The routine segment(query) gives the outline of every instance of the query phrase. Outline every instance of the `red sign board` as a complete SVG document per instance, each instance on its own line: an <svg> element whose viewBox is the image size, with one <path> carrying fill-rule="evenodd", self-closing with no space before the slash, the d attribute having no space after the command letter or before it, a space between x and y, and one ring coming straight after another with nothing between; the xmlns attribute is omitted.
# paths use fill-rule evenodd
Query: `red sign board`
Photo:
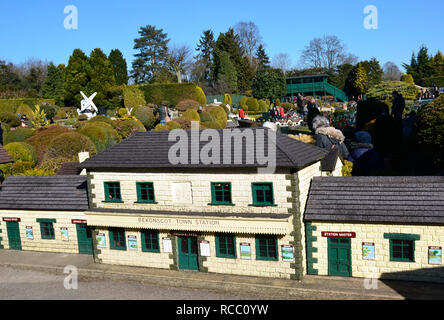
<svg viewBox="0 0 444 320"><path fill-rule="evenodd" d="M72 219L72 224L87 224L87 220L77 219Z"/></svg>
<svg viewBox="0 0 444 320"><path fill-rule="evenodd" d="M330 237L347 238L356 238L356 233L354 232L323 232L321 233L322 237Z"/></svg>
<svg viewBox="0 0 444 320"><path fill-rule="evenodd" d="M20 218L12 217L3 217L2 221L3 220L5 222L21 222L21 219Z"/></svg>

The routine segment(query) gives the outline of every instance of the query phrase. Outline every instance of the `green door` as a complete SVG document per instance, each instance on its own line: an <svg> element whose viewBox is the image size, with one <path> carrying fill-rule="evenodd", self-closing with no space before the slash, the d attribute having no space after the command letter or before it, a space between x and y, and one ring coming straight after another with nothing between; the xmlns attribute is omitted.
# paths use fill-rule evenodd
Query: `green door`
<svg viewBox="0 0 444 320"><path fill-rule="evenodd" d="M76 224L79 253L82 254L92 254L93 252L93 246L92 242L91 229L85 224Z"/></svg>
<svg viewBox="0 0 444 320"><path fill-rule="evenodd" d="M197 241L197 237L178 237L179 261L179 269L198 270L198 258Z"/></svg>
<svg viewBox="0 0 444 320"><path fill-rule="evenodd" d="M20 234L19 227L19 223L17 222L6 222L8 236L9 244L9 249L14 250L22 250Z"/></svg>
<svg viewBox="0 0 444 320"><path fill-rule="evenodd" d="M350 238L328 238L328 274L332 276L336 276L351 277L351 243Z"/></svg>

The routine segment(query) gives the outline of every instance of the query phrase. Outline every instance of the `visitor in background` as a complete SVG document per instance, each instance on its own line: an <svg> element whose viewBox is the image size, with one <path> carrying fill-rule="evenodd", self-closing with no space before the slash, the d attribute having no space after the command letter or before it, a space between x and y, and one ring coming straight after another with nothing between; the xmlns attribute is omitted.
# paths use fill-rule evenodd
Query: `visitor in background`
<svg viewBox="0 0 444 320"><path fill-rule="evenodd" d="M318 115L313 120L312 125L316 135L316 146L325 149L330 150L334 148L338 148L342 159L347 160L349 159L349 153L347 148L344 143L345 137L341 131L335 128L330 126L330 122L326 117Z"/></svg>
<svg viewBox="0 0 444 320"><path fill-rule="evenodd" d="M398 123L401 128L402 126L402 118L403 112L405 108L405 101L402 95L397 92L398 91L393 91L392 95L393 95L392 115L397 123Z"/></svg>
<svg viewBox="0 0 444 320"><path fill-rule="evenodd" d="M298 92L297 97L297 101L298 111L303 117L305 114L303 104L303 98L300 92L299 94Z"/></svg>
<svg viewBox="0 0 444 320"><path fill-rule="evenodd" d="M239 110L239 115L240 119L244 120L243 119L245 118L245 114L243 109L241 106Z"/></svg>
<svg viewBox="0 0 444 320"><path fill-rule="evenodd" d="M285 111L283 107L281 105L280 108L280 119L284 119L285 117Z"/></svg>
<svg viewBox="0 0 444 320"><path fill-rule="evenodd" d="M197 112L200 114L203 112L203 107L201 106L199 106L199 108Z"/></svg>
<svg viewBox="0 0 444 320"><path fill-rule="evenodd" d="M316 105L316 101L314 98L310 98L312 99L308 102L307 107L308 112L307 117L308 126L310 130L313 134L317 134L315 132L315 130L313 127L313 120L314 120L316 116L320 115L320 112Z"/></svg>
<svg viewBox="0 0 444 320"><path fill-rule="evenodd" d="M360 131L355 133L355 141L351 143L349 147L350 149L350 155L349 159L345 159L353 162L360 158L362 156L368 151L372 149L373 149L372 140L372 138L369 132L365 131Z"/></svg>

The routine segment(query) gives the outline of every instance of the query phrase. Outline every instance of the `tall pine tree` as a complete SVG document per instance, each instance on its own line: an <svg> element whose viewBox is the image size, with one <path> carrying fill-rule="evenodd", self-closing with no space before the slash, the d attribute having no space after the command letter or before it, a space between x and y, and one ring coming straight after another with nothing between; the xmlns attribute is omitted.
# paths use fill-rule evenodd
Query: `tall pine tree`
<svg viewBox="0 0 444 320"><path fill-rule="evenodd" d="M47 77L44 84L42 88L42 94L43 98L55 99L57 105L60 106L64 105L64 80L65 66L62 64L56 66L51 62L48 66L47 73Z"/></svg>
<svg viewBox="0 0 444 320"><path fill-rule="evenodd" d="M197 44L196 51L200 52L196 55L195 59L200 62L203 67L204 74L203 75L203 79L209 83L211 79L211 67L213 59L213 54L215 46L214 34L212 30L205 30L202 35L198 45Z"/></svg>
<svg viewBox="0 0 444 320"><path fill-rule="evenodd" d="M91 52L89 59L88 68L88 75L89 81L86 90L85 94L91 94L97 91L97 94L94 100L96 105L105 107L109 106L109 102L107 96L108 91L112 86L116 84L114 76L114 72L113 67L111 63L101 49L97 48Z"/></svg>
<svg viewBox="0 0 444 320"><path fill-rule="evenodd" d="M120 50L116 49L115 49L110 52L108 59L110 60L110 61L113 67L113 72L115 80L117 85L126 85L128 82L128 77L127 64Z"/></svg>
<svg viewBox="0 0 444 320"><path fill-rule="evenodd" d="M263 45L261 44L256 51L255 59L256 61L257 69L261 69L266 68L270 66L270 60L264 49Z"/></svg>
<svg viewBox="0 0 444 320"><path fill-rule="evenodd" d="M65 100L65 105L80 108L80 102L83 98L80 93L80 91L84 91L89 81L88 72L88 58L83 51L79 49L75 49L69 59L68 64L65 71L64 92Z"/></svg>
<svg viewBox="0 0 444 320"><path fill-rule="evenodd" d="M163 32L163 29L156 29L156 26L148 25L144 27L140 27L139 33L141 37L134 39L135 44L133 48L140 51L134 55L136 59L133 61L131 75L136 83L138 84L152 81L155 77L156 73L162 72L162 69L166 69L168 50L167 46L169 41L167 34Z"/></svg>

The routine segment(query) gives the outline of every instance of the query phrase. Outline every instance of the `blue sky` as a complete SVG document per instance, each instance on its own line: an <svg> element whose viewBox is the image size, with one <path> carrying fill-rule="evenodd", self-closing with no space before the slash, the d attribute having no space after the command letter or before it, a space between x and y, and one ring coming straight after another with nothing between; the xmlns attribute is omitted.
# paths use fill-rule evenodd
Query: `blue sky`
<svg viewBox="0 0 444 320"><path fill-rule="evenodd" d="M338 36L347 46L348 51L356 55L363 61L374 56L383 64L388 61L394 61L401 68L402 62L409 62L413 51L417 52L422 43L433 53L444 48L443 23L444 1L440 0L417 1L405 0L319 0L315 1L285 0L266 1L262 0L187 1L119 0L15 0L3 1L0 13L0 59L20 63L31 57L66 64L73 50L78 47L88 54L95 48L102 48L107 55L111 49L117 48L121 50L130 66L133 59L133 39L137 37L139 28L148 24L154 25L168 33L171 43L188 44L194 49L204 29L212 29L216 36L240 21L253 21L258 25L266 47L267 54L271 57L279 53L289 53L293 65L298 64L301 50L314 38L329 34ZM68 5L75 5L78 9L78 30L68 30L64 29L64 8ZM364 9L368 4L378 7L378 30L366 30L363 25L365 16Z"/></svg>

